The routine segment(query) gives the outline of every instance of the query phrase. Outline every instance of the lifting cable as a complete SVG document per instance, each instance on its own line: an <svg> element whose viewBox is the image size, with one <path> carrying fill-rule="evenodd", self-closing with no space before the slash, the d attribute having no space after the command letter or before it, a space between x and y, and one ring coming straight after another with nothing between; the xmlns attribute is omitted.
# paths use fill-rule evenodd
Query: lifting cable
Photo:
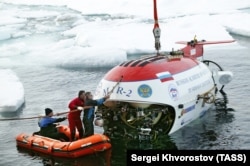
<svg viewBox="0 0 250 166"><path fill-rule="evenodd" d="M157 7L157 5L156 0L152 0L154 1L154 25L153 32L155 40L155 48L157 52L157 55L159 55L159 51L161 47L160 40L160 36L161 32L158 22Z"/></svg>

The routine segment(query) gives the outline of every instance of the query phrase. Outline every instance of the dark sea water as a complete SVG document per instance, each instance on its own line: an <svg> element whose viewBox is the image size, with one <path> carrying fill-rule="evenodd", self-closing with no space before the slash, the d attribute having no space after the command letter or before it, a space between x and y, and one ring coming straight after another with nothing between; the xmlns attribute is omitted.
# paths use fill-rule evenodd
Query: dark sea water
<svg viewBox="0 0 250 166"><path fill-rule="evenodd" d="M0 165L9 166L31 166L54 165L49 162L62 166L89 165L106 165L119 166L126 165L126 149L176 149L180 150L189 149L201 149L205 150L218 149L250 149L250 134L249 130L250 122L249 112L250 104L249 100L250 86L249 88L250 76L250 38L231 34L243 48L235 47L224 49L209 50L205 52L205 59L216 61L226 70L231 70L234 74L234 80L228 85L224 89L228 96L229 102L228 106L234 110L229 112L210 110L202 119L198 119L187 126L167 137L160 138L157 142L149 143L124 140L112 140L112 150L104 154L98 154L78 159L67 160L63 159L56 159L25 151L16 147L15 136L22 132L31 133L38 130L37 119L0 121L0 144ZM25 92L25 105L15 113L1 113L0 118L28 117L37 116L44 113L44 107L51 107L57 112L63 112L67 111L67 105L69 101L77 95L78 90L83 89L94 92L98 83L104 75L111 67L97 68L76 68L50 67L37 64L25 64L21 65L12 65L8 67L16 72L24 86ZM10 42L17 42L28 39L20 38L18 39L9 39L5 41L0 41L0 46ZM96 127L95 131L102 134L102 128ZM56 9L62 11L67 10L63 8ZM38 39L41 35L32 37ZM50 36L46 33L43 37ZM66 25L61 29L67 29ZM65 120L62 124L68 124ZM17 60L17 56L12 59ZM137 56L132 54L132 57Z"/></svg>

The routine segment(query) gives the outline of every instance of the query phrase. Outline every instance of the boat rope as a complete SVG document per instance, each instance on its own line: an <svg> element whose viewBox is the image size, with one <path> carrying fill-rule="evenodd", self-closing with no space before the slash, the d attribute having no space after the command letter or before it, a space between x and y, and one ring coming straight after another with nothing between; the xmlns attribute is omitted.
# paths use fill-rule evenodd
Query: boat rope
<svg viewBox="0 0 250 166"><path fill-rule="evenodd" d="M110 90L107 94L109 95L112 94L114 90L119 84L122 80L123 78L123 76L121 76L119 80L111 90L111 92Z"/></svg>
<svg viewBox="0 0 250 166"><path fill-rule="evenodd" d="M0 121L15 120L21 120L34 119L46 117L47 116L43 116L41 115L39 116L30 117L16 118L0 118ZM56 113L52 116L60 116L61 115L70 113L80 111L76 109L75 110L63 112L57 113ZM85 109L91 107L89 106L84 106L86 107L82 107Z"/></svg>
<svg viewBox="0 0 250 166"><path fill-rule="evenodd" d="M215 99L215 95L211 92L217 87L215 86L214 85L211 89L204 93L199 95L198 94L198 98L197 96L198 100L201 99L203 99L203 103L211 104L214 103Z"/></svg>
<svg viewBox="0 0 250 166"><path fill-rule="evenodd" d="M156 0L154 0L154 25L153 32L155 40L155 48L157 52L157 55L159 55L159 51L161 47L160 40L160 36L161 32L158 21L157 9L157 5Z"/></svg>
<svg viewBox="0 0 250 166"><path fill-rule="evenodd" d="M123 76L121 76L119 80L113 87L111 90L112 91L107 92L107 94L105 96L111 95L116 87L117 87L122 80L123 78ZM109 107L110 103L111 103L113 102L108 100L108 99L106 100L105 100L103 104L107 107Z"/></svg>

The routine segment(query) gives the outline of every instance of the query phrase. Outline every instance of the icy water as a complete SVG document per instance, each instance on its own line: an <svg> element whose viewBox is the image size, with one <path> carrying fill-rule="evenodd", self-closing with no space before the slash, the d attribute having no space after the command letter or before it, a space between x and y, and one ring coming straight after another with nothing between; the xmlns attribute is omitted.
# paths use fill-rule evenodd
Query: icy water
<svg viewBox="0 0 250 166"><path fill-rule="evenodd" d="M232 108L236 111L228 112L221 112L213 110L209 111L202 119L199 119L166 138L162 138L152 144L114 140L112 142L112 152L107 154L99 154L75 160L52 159L36 154L20 150L16 148L15 136L21 132L32 133L38 129L37 123L37 119L5 121L0 121L0 131L1 135L0 140L0 165L11 166L17 165L20 166L34 166L49 165L48 161L55 161L54 165L70 166L77 165L107 165L120 166L125 165L126 155L126 149L195 149L250 149L249 116L250 99L249 95L250 89L249 85L250 79L250 59L249 55L250 51L249 38L239 36L231 34L244 48L237 47L228 49L210 50L205 52L205 59L216 61L226 70L231 70L234 74L234 79L231 84L225 87L225 91L228 95L229 102L228 107ZM5 113L1 113L1 118L26 117L36 116L43 113L45 107L51 107L57 112L63 112L67 111L67 105L70 100L77 95L78 90L83 89L94 92L98 83L104 75L112 66L98 67L68 67L57 65L51 66L40 64L39 60L29 59L30 54L35 54L31 49L55 40L59 40L64 37L60 36L60 32L68 29L71 23L69 20L53 30L47 29L51 33L47 34L45 25L49 27L53 24L54 16L48 14L47 18L30 18L23 30L25 32L33 33L33 35L23 36L4 40L0 41L0 47L3 48L9 44L17 45L23 42L28 43L32 48L23 48L24 51L11 57L12 63L7 62L3 65L0 68L9 68L16 72L24 86L25 92L25 105L15 113L11 114ZM49 11L66 12L76 15L80 14L62 7L55 8L48 6L40 6L39 9L43 8ZM36 10L36 7L30 8L26 6L22 6L8 5L9 10L17 10L20 8L24 11ZM96 127L94 131L101 133L103 129ZM138 55L130 54L128 58L132 58ZM38 28L43 32L37 34Z"/></svg>

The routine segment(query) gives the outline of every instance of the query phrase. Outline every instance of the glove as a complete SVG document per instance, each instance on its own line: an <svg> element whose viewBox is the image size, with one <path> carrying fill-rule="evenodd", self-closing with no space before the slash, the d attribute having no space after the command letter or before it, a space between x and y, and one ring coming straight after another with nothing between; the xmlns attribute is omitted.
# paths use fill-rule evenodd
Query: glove
<svg viewBox="0 0 250 166"><path fill-rule="evenodd" d="M110 94L104 97L105 101L106 99L110 98Z"/></svg>
<svg viewBox="0 0 250 166"><path fill-rule="evenodd" d="M84 108L80 106L78 106L77 109L78 110L82 111L83 109L84 111Z"/></svg>

